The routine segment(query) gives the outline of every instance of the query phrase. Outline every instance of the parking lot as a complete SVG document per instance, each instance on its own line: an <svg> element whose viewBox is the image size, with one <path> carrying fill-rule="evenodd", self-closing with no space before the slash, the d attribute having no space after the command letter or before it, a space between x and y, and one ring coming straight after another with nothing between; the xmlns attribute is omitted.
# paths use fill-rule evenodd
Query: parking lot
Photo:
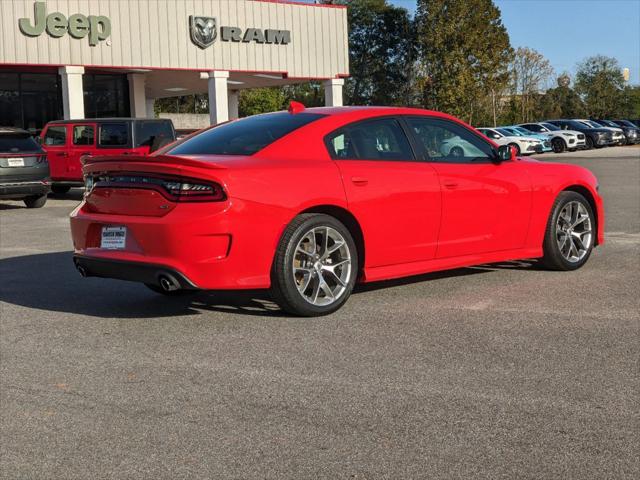
<svg viewBox="0 0 640 480"><path fill-rule="evenodd" d="M531 261L467 268L360 287L343 309L328 317L305 319L283 316L263 292L202 294L178 299L163 298L136 284L94 278L82 279L72 265L68 215L82 197L79 189L64 197L52 197L44 208L27 210L20 201L0 203L0 430L0 476L7 479L188 478L639 478L638 438L640 267L640 147L618 147L586 152L540 156L541 160L583 164L598 176L605 201L607 239L583 269L572 273L542 271Z"/></svg>

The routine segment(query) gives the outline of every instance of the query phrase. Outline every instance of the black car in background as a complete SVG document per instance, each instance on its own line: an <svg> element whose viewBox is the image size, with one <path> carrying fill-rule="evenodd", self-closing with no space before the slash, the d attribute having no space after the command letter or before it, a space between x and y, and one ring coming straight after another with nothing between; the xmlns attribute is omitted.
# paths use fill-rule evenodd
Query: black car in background
<svg viewBox="0 0 640 480"><path fill-rule="evenodd" d="M591 119L603 126L612 128L621 129L624 135L624 144L628 144L627 145L636 143L638 140L638 130L635 126L633 127L621 126L616 122L611 120L597 119Z"/></svg>
<svg viewBox="0 0 640 480"><path fill-rule="evenodd" d="M614 145L616 143L613 139L613 134L610 129L589 127L587 124L573 120L565 119L561 119L557 120L546 120L545 123L549 123L558 127L564 130L574 130L584 134L585 136L586 145L588 149Z"/></svg>
<svg viewBox="0 0 640 480"><path fill-rule="evenodd" d="M45 205L50 188L50 172L45 151L39 145L29 132L20 129L5 127L0 127L0 199L23 200L27 208L39 208Z"/></svg>
<svg viewBox="0 0 640 480"><path fill-rule="evenodd" d="M623 129L628 144L635 144L640 143L640 128L628 120L619 119L617 120L611 120L610 122Z"/></svg>

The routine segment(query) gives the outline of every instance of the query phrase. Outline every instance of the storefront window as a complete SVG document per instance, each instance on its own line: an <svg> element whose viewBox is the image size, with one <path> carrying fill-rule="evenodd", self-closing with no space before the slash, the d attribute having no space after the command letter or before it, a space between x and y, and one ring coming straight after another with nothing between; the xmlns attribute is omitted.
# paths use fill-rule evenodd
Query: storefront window
<svg viewBox="0 0 640 480"><path fill-rule="evenodd" d="M126 75L86 74L83 77L85 116L89 118L130 117L130 111L128 81Z"/></svg>
<svg viewBox="0 0 640 480"><path fill-rule="evenodd" d="M40 131L48 121L61 119L63 115L59 78L57 74L39 73L25 73L1 72L0 77L0 126L10 126L22 128L35 132Z"/></svg>

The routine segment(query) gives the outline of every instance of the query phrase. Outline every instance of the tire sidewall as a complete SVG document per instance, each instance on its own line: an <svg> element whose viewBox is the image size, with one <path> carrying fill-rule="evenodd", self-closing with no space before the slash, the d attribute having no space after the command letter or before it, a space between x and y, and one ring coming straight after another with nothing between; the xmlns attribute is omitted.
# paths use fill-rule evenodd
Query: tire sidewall
<svg viewBox="0 0 640 480"><path fill-rule="evenodd" d="M282 256L280 247L274 262L272 285L279 290L276 297L284 300L283 308L291 313L304 316L319 316L329 314L339 309L348 299L355 285L359 269L359 260L356 245L349 231L343 224L333 217L322 214L312 214L294 228L292 232L286 230L280 243L287 242ZM345 290L336 302L327 306L318 306L308 303L299 293L291 267L296 248L299 242L310 229L324 226L330 227L339 232L345 240L351 256L351 276Z"/></svg>
<svg viewBox="0 0 640 480"><path fill-rule="evenodd" d="M591 206L584 196L576 192L569 191L565 191L560 193L554 205L547 229L544 245L545 258L553 263L557 267L562 270L575 270L583 266L589 259L595 244L597 233L597 226L595 217ZM592 241L586 254L579 262L568 262L561 253L556 240L557 235L556 230L558 218L565 205L574 201L578 201L583 205L589 214L592 227Z"/></svg>

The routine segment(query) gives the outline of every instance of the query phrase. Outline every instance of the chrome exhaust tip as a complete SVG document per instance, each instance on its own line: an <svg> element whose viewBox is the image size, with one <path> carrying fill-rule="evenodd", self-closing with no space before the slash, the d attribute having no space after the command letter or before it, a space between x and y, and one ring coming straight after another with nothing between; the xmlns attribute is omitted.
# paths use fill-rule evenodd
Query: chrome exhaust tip
<svg viewBox="0 0 640 480"><path fill-rule="evenodd" d="M159 284L163 291L167 292L178 291L181 287L179 283L176 279L171 276L166 274L163 274L158 277Z"/></svg>

